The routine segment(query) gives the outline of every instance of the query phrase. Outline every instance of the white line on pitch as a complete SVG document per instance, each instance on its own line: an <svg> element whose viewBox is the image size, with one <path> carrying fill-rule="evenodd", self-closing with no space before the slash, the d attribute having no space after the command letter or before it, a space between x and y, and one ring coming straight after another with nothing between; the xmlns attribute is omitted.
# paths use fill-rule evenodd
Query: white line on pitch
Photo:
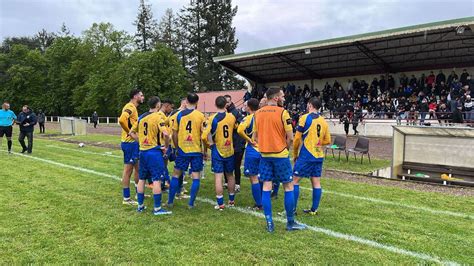
<svg viewBox="0 0 474 266"><path fill-rule="evenodd" d="M332 237L346 240L385 250L394 253L428 261L444 264L455 265L460 265L456 262L443 260L437 257L422 253L415 252L389 245L384 244L371 240L366 239L349 234L345 234L320 227L312 226L307 225L309 230L316 232L325 234ZM114 179L115 180L121 180L120 177L84 168L65 164L50 160L22 154L18 153L13 153L13 154L30 159L39 161L53 165L71 169ZM258 212L252 211L238 207L234 207L233 209L239 212L263 218L263 214ZM206 203L213 205L216 203L213 200L205 198L197 198L197 200ZM275 216L275 221L286 223L284 219Z"/></svg>
<svg viewBox="0 0 474 266"><path fill-rule="evenodd" d="M44 146L58 149L73 151L88 154L92 154L97 155L110 157L117 158L123 158L122 156L105 153L101 153L89 151L80 150L72 148L63 147L55 145L46 145Z"/></svg>
<svg viewBox="0 0 474 266"><path fill-rule="evenodd" d="M379 204L382 204L394 206L402 208L408 208L416 210L428 212L434 214L438 214L452 216L465 218L474 219L474 215L463 213L449 211L433 209L432 208L417 206L396 202L375 198L359 196L355 195L338 192L334 191L324 190L324 193L332 194L344 197L367 201ZM311 188L303 187L299 187L307 190L312 190Z"/></svg>

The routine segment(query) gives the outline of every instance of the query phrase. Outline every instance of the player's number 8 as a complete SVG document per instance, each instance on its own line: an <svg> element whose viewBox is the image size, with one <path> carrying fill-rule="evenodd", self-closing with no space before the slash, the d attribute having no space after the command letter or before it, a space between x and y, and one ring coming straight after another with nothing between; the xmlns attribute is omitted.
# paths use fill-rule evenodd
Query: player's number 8
<svg viewBox="0 0 474 266"><path fill-rule="evenodd" d="M143 131L144 136L147 136L148 132L148 124L146 121L144 124L144 133Z"/></svg>
<svg viewBox="0 0 474 266"><path fill-rule="evenodd" d="M229 136L229 134L228 127L229 129L228 125L224 125L223 128L223 134L224 138L228 138Z"/></svg>

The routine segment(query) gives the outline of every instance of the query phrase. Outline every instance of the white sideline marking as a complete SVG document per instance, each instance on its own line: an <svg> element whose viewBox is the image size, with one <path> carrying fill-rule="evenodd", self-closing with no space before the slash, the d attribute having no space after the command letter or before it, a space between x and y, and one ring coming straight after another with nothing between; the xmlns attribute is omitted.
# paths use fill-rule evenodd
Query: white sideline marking
<svg viewBox="0 0 474 266"><path fill-rule="evenodd" d="M465 218L474 219L474 215L463 213L449 211L433 209L426 207L415 206L407 204L374 198L360 196L327 190L323 190L324 193L332 194L344 197L367 201L375 203L389 205L398 207L403 208L408 208L416 210L428 212L434 214L438 214ZM306 190L313 190L310 188L299 186Z"/></svg>
<svg viewBox="0 0 474 266"><path fill-rule="evenodd" d="M82 153L87 154L91 154L104 156L116 158L123 158L122 156L114 155L113 154L101 153L89 151L80 150L76 149L63 147L55 145L45 145L46 147L50 147L58 149L73 151Z"/></svg>
<svg viewBox="0 0 474 266"><path fill-rule="evenodd" d="M404 255L428 261L450 265L459 265L457 262L444 260L427 254L415 252L389 245L384 244L371 240L366 239L349 234L342 233L319 227L306 225L309 230L337 238L362 244L392 252L397 254ZM65 164L50 160L22 154L18 153L13 153L13 154L27 158L62 167L97 175L111 178L115 180L121 180L120 177L84 168ZM258 212L252 211L239 207L234 207L233 209L240 212L262 218L264 218L263 214ZM205 198L197 198L198 201L214 205L216 204L213 200ZM286 220L275 216L275 221L286 223Z"/></svg>

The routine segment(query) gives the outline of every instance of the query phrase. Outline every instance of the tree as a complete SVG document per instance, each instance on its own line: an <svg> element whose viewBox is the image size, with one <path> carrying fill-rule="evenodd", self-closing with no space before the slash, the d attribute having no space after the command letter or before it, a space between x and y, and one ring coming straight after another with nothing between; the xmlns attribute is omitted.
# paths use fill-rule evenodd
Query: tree
<svg viewBox="0 0 474 266"><path fill-rule="evenodd" d="M134 24L137 28L137 31L135 35L135 42L139 50L143 51L147 51L154 47L157 37L156 31L157 27L157 23L155 19L153 19L153 15L151 9L151 5L145 3L145 0L140 0L139 11L136 19Z"/></svg>
<svg viewBox="0 0 474 266"><path fill-rule="evenodd" d="M157 37L159 42L160 42L165 45L171 49L176 53L177 51L177 27L176 23L177 21L173 13L172 9L168 8L162 18L158 26Z"/></svg>
<svg viewBox="0 0 474 266"><path fill-rule="evenodd" d="M53 42L56 37L56 34L47 32L45 29L43 29L37 33L34 37L34 38L38 40L40 52L44 53L48 47L52 45Z"/></svg>

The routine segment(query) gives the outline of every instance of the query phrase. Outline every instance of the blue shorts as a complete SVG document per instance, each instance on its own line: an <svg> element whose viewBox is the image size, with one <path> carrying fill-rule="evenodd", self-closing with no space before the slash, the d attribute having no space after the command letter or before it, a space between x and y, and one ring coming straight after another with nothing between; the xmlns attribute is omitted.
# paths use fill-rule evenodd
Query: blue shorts
<svg viewBox="0 0 474 266"><path fill-rule="evenodd" d="M212 156L211 163L212 161L212 172L215 173L233 173L235 168L235 160L234 156L229 157L227 158L223 158L219 156Z"/></svg>
<svg viewBox="0 0 474 266"><path fill-rule="evenodd" d="M137 163L139 158L139 146L138 142L122 142L121 144L121 148L123 152L124 158L124 164L133 164L133 165Z"/></svg>
<svg viewBox="0 0 474 266"><path fill-rule="evenodd" d="M162 151L157 149L154 149L146 151L140 151L139 178L141 180L145 180L151 178L152 182L157 181L163 182L165 178L165 166Z"/></svg>
<svg viewBox="0 0 474 266"><path fill-rule="evenodd" d="M191 165L191 172L201 172L203 169L203 155L201 154L199 155L178 155L175 162L175 169L177 169L181 171L185 171L188 170L189 165Z"/></svg>
<svg viewBox="0 0 474 266"><path fill-rule="evenodd" d="M170 146L169 146L167 150L166 156L168 159L168 160L172 162L176 160L176 149L175 149Z"/></svg>
<svg viewBox="0 0 474 266"><path fill-rule="evenodd" d="M292 167L289 158L280 158L266 157L262 157L260 161L259 168L259 177L260 181L271 181L275 182L288 183L293 181L292 173Z"/></svg>
<svg viewBox="0 0 474 266"><path fill-rule="evenodd" d="M244 164L244 172L245 176L257 176L259 172L259 167L261 159L261 157L245 157Z"/></svg>
<svg viewBox="0 0 474 266"><path fill-rule="evenodd" d="M323 161L317 162L319 161L309 161L301 159L298 159L295 164L294 169L294 173L293 171L294 176L301 177L321 177L323 162Z"/></svg>

